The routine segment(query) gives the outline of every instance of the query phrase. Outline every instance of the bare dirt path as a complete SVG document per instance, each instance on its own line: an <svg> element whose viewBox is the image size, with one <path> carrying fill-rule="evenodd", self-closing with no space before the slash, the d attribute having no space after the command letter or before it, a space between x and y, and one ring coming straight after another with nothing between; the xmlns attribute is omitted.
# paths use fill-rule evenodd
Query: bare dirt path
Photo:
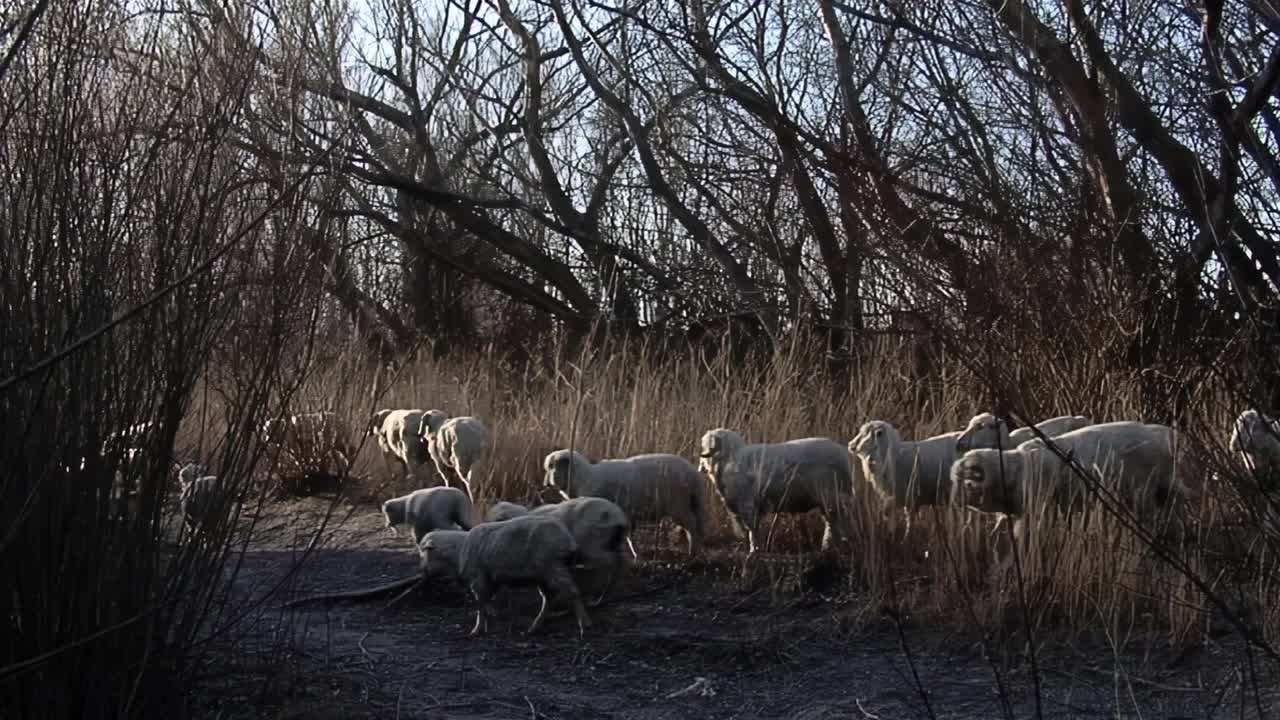
<svg viewBox="0 0 1280 720"><path fill-rule="evenodd" d="M342 505L339 516L356 507L296 575L297 583L245 619L234 645L227 645L207 671L202 693L192 701L200 716L307 718L695 718L987 718L1036 716L1033 687L1026 661L1002 673L1006 702L996 690L995 673L973 640L922 622L900 633L887 618L864 617L865 599L792 596L779 601L767 589L744 592L733 578L728 561L685 566L673 552L638 565L618 591L619 598L591 611L594 627L580 640L569 616L552 618L535 637L523 634L536 609L536 593L514 593L487 636L469 638L475 611L461 588L448 584L427 588L382 611L388 599L302 606L289 613L275 609L283 600L315 592L372 586L416 572L416 556L407 537L390 537L374 505ZM1214 684L1230 676L1206 650L1199 659L1170 667L1170 658L1114 658L1104 651L1088 662L1047 651L1040 676L1044 718L1114 718L1280 717L1280 700L1241 707L1241 693L1228 691L1216 711ZM235 586L240 597L260 600L288 574L326 502L312 499L275 506L259 523ZM281 638L291 638L289 653L272 652ZM1136 669L1113 675L1117 663Z"/></svg>

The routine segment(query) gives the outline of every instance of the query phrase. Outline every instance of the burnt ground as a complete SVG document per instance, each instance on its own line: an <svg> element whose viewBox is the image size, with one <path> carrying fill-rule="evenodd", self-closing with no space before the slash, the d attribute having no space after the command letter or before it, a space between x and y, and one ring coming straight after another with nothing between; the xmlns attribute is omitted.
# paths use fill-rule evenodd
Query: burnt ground
<svg viewBox="0 0 1280 720"><path fill-rule="evenodd" d="M537 591L511 591L499 597L500 614L484 637L469 637L475 610L461 587L447 582L421 589L384 609L391 598L303 605L287 612L277 608L283 600L325 591L368 588L416 573L417 558L408 535L390 536L374 503L340 504L318 549L291 574L329 500L315 498L274 504L259 518L233 588L246 610L239 625L216 641L192 705L199 717L354 718L788 718L1036 718L1034 679L1038 675L1043 718L1114 718L1280 717L1280 697L1273 691L1260 705L1240 689L1236 650L1210 644L1191 655L1127 657L1101 647L1085 652L1045 644L1038 654L1039 674L1018 654L988 660L976 638L956 634L953 623L917 619L900 625L852 592L832 598L816 592L780 593L766 579L747 590L725 546L711 547L704 562L685 563L673 546L655 551L649 542L636 542L642 557L606 604L589 610L594 625L581 640L570 615L551 617L534 637L523 632L537 610ZM1005 693L996 692L997 667Z"/></svg>

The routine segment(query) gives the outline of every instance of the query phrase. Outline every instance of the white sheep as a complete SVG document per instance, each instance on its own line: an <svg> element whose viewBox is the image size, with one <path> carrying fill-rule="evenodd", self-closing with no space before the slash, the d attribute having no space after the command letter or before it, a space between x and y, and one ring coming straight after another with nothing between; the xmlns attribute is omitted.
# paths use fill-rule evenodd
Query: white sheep
<svg viewBox="0 0 1280 720"><path fill-rule="evenodd" d="M1038 438L1030 427L1023 427L1010 431L1006 420L985 412L974 416L956 440L956 451L962 453L973 449L990 448L1011 449L1024 442ZM1045 436L1052 437L1076 430L1093 424L1089 416L1069 415L1050 418L1034 425Z"/></svg>
<svg viewBox="0 0 1280 720"><path fill-rule="evenodd" d="M956 443L962 431L954 431L916 441L904 441L896 428L886 421L872 420L862 425L858 433L848 444L848 451L859 459L864 474L881 497L886 508L897 507L903 508L905 516L904 536L910 532L915 511L920 507L946 505L950 500L950 468L957 456Z"/></svg>
<svg viewBox="0 0 1280 720"><path fill-rule="evenodd" d="M490 447L490 433L482 421L474 416L449 417L439 410L431 410L424 414L419 433L430 457L447 486L452 473L461 480L468 495L472 495L472 481L474 468L486 457Z"/></svg>
<svg viewBox="0 0 1280 720"><path fill-rule="evenodd" d="M703 434L700 441L700 469L711 477L734 522L737 533L747 535L750 555L756 551L755 539L762 516L767 513L804 513L816 508L821 511L825 524L822 546L828 549L835 534L845 541L850 537L851 505L854 495L854 471L846 448L828 438L812 437L777 443L748 444L738 432L718 427Z"/></svg>
<svg viewBox="0 0 1280 720"><path fill-rule="evenodd" d="M573 536L561 521L549 515L531 513L504 521L480 523L467 532L460 549L457 566L460 578L470 586L479 604L476 623L470 634L477 635L486 630L488 615L493 613L490 602L497 589L503 585L536 583L543 603L528 632L533 634L540 626L548 604L548 594L571 600L581 636L591 623L570 570L576 558L578 548ZM434 540L420 548L423 566L429 566L438 547Z"/></svg>
<svg viewBox="0 0 1280 720"><path fill-rule="evenodd" d="M1121 504L1147 520L1158 511L1178 501L1193 498L1196 494L1185 485L1182 478L1196 470L1193 463L1177 451L1177 433L1167 425L1122 421L1089 426L1051 438L1051 442L1100 482ZM1015 517L1014 535L1020 541L1026 536L1026 511L1044 502L1067 513L1087 510L1088 485L1042 440L1036 439L1005 451L988 448L967 451L953 465L950 472L954 501L979 511Z"/></svg>
<svg viewBox="0 0 1280 720"><path fill-rule="evenodd" d="M668 517L686 533L690 557L697 552L708 528L706 484L694 465L679 455L661 453L643 454L621 459L605 459L593 464L580 452L564 449L551 452L544 458L545 486L555 488L565 498L589 496L608 499L622 509L632 526L640 522L658 522ZM634 546L628 536L628 545L634 555Z"/></svg>
<svg viewBox="0 0 1280 720"><path fill-rule="evenodd" d="M416 480L420 480L420 468L426 461L428 454L420 435L424 412L419 409L382 409L373 414L367 429L367 435L375 437L383 454L384 463L389 474L393 474L393 466L397 463L404 466L405 471Z"/></svg>
<svg viewBox="0 0 1280 720"><path fill-rule="evenodd" d="M506 501L500 501L489 507L485 515L485 522L495 522L509 519L529 513L529 508L523 505Z"/></svg>
<svg viewBox="0 0 1280 720"><path fill-rule="evenodd" d="M1270 493L1280 482L1280 422L1254 409L1247 409L1240 414L1234 422L1229 442L1229 449L1240 456L1246 466L1253 472L1261 490Z"/></svg>
<svg viewBox="0 0 1280 720"><path fill-rule="evenodd" d="M595 570L607 568L608 578L601 593L592 605L599 605L605 598L618 581L626 561L625 553L629 524L626 514L616 503L601 497L584 496L537 506L526 512L533 514L544 514L555 518L564 524L573 536L578 548L576 560L588 568ZM515 510L509 507L508 512Z"/></svg>
<svg viewBox="0 0 1280 720"><path fill-rule="evenodd" d="M448 487L434 487L417 490L406 495L384 501L381 506L386 525L395 534L397 525L410 525L414 544L419 544L425 534L435 529L450 529L456 527L467 530L473 526L473 507L470 498L460 489Z"/></svg>

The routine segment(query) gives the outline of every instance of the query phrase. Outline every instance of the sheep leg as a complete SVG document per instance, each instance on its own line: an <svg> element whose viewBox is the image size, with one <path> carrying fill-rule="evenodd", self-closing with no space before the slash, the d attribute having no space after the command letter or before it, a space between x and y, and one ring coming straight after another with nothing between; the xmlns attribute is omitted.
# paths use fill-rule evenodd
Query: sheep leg
<svg viewBox="0 0 1280 720"><path fill-rule="evenodd" d="M486 579L482 578L474 582L472 590L478 601L477 617L475 625L470 634L474 636L487 632L487 616L491 611L492 589Z"/></svg>
<svg viewBox="0 0 1280 720"><path fill-rule="evenodd" d="M541 601L540 608L533 621L526 632L531 635L539 628L543 620L548 603L547 592L540 583L538 588Z"/></svg>
<svg viewBox="0 0 1280 720"><path fill-rule="evenodd" d="M471 478L471 470L468 466L465 472L460 468L463 467L456 458L454 467L459 468L457 472L462 484L464 490L467 494L469 499L474 501L474 497L472 493Z"/></svg>
<svg viewBox="0 0 1280 720"><path fill-rule="evenodd" d="M563 564L552 569L547 578L547 587L551 589L557 598L568 598L571 602L578 625L580 638L585 634L585 628L590 627L591 622L584 606L577 586L568 567ZM543 598L543 607L546 607L546 596L544 591Z"/></svg>
<svg viewBox="0 0 1280 720"><path fill-rule="evenodd" d="M575 593L572 599L573 609L577 620L580 638L585 635L585 629L591 626L591 621L580 597Z"/></svg>
<svg viewBox="0 0 1280 720"><path fill-rule="evenodd" d="M825 551L831 548L833 540L833 533L832 522L829 516L824 513L824 530L820 546L821 550Z"/></svg>
<svg viewBox="0 0 1280 720"><path fill-rule="evenodd" d="M693 557L699 548L699 541L695 536L695 532L688 527L683 528L687 538L688 553L689 557Z"/></svg>
<svg viewBox="0 0 1280 720"><path fill-rule="evenodd" d="M609 577L600 595L591 603L591 607L598 607L605 599L615 586L620 576L624 560L620 553L615 553L614 557L614 561L611 566Z"/></svg>
<svg viewBox="0 0 1280 720"><path fill-rule="evenodd" d="M638 559L638 554L633 544L629 532L627 538L627 543L631 553L632 557Z"/></svg>

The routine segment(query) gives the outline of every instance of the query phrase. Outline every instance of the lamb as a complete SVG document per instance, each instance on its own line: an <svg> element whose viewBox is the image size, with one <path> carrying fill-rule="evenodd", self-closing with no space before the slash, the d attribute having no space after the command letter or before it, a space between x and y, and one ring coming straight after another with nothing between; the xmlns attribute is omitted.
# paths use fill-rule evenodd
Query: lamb
<svg viewBox="0 0 1280 720"><path fill-rule="evenodd" d="M697 553L708 528L706 486L696 467L679 455L658 453L637 455L622 459L606 459L594 464L578 451L563 449L552 452L544 458L545 486L556 488L565 499L586 496L604 498L613 502L624 512L631 525L640 522L659 522L664 518L669 518L684 531L687 537L689 557ZM634 557L634 546L628 536L628 545Z"/></svg>
<svg viewBox="0 0 1280 720"><path fill-rule="evenodd" d="M538 506L527 512L531 514L544 514L555 518L564 524L573 536L578 547L577 560L584 566L594 569L608 567L608 579L599 597L590 605L597 606L602 602L618 581L625 562L624 543L628 538L629 521L622 508L612 501L598 497L584 496Z"/></svg>
<svg viewBox="0 0 1280 720"><path fill-rule="evenodd" d="M427 451L420 434L424 412L419 409L382 409L373 414L367 429L367 435L376 437L383 454L384 463L389 474L393 473L392 469L395 463L403 465L406 472L417 481L419 477L419 468L426 462Z"/></svg>
<svg viewBox="0 0 1280 720"><path fill-rule="evenodd" d="M449 417L439 410L432 410L425 413L418 432L437 470L449 485L450 470L460 478L468 495L472 495L472 475L474 468L485 458L490 446L490 433L482 421L474 416Z"/></svg>
<svg viewBox="0 0 1280 720"><path fill-rule="evenodd" d="M515 503L504 501L499 501L489 508L485 516L485 522L495 522L509 519L529 513L529 507Z"/></svg>
<svg viewBox="0 0 1280 720"><path fill-rule="evenodd" d="M208 470L205 465L194 463L188 463L179 470L179 506L186 526L192 530L199 530L215 519L218 512L225 508L226 496L217 476L207 474Z"/></svg>
<svg viewBox="0 0 1280 720"><path fill-rule="evenodd" d="M822 546L829 549L834 533L846 541L850 536L851 505L854 495L854 471L846 449L828 438L810 437L778 443L758 443L748 445L739 433L725 428L718 428L705 432L700 441L700 469L711 477L733 520L738 535L747 534L750 555L755 552L759 521L765 513L803 513L816 508L821 511L825 524Z"/></svg>
<svg viewBox="0 0 1280 720"><path fill-rule="evenodd" d="M381 507L387 526L395 534L397 525L410 525L415 546L421 542L424 535L433 530L457 527L466 530L472 528L473 508L470 498L459 489L448 487L433 487L417 490L406 495L386 500Z"/></svg>
<svg viewBox="0 0 1280 720"><path fill-rule="evenodd" d="M909 534L914 514L919 507L945 505L950 501L950 486L949 471L957 455L956 442L963 432L954 431L916 441L904 441L896 428L886 421L872 420L862 425L858 433L848 444L848 451L860 459L865 476L880 495L886 508L896 506L904 509L906 519L904 535Z"/></svg>
<svg viewBox="0 0 1280 720"><path fill-rule="evenodd" d="M479 605L476 622L471 634L477 635L487 630L488 615L492 614L491 597L500 586L536 582L542 601L541 608L527 632L533 634L540 626L548 606L548 593L571 600L581 636L591 623L569 568L576 558L578 547L572 535L562 522L550 515L542 513L530 514L503 521L478 524L465 534L458 557L458 573L461 579L471 587ZM439 551L439 541L434 537L428 547L422 548L424 566L430 566L435 552Z"/></svg>
<svg viewBox="0 0 1280 720"><path fill-rule="evenodd" d="M1196 496L1176 475L1195 471L1192 464L1176 455L1176 431L1165 425L1123 421L1088 426L1050 439L1054 444L1097 478L1123 504L1144 519L1178 501ZM1043 502L1066 512L1084 511L1087 487L1073 471L1043 440L1037 439L1005 451L988 448L967 451L951 467L950 474L954 501L982 512L1015 516L1014 537L1021 541L1027 532L1025 511Z"/></svg>
<svg viewBox="0 0 1280 720"><path fill-rule="evenodd" d="M1269 492L1275 489L1280 482L1280 422L1254 409L1247 409L1240 414L1234 422L1229 442L1229 449L1240 456L1248 468L1252 470L1262 492Z"/></svg>
<svg viewBox="0 0 1280 720"><path fill-rule="evenodd" d="M1006 420L989 413L981 413L973 418L956 440L956 449L959 454L973 449L988 448L1010 449L1037 437L1029 426L1010 431ZM1036 424L1035 426L1044 436L1053 437L1094 424L1088 416L1069 415L1051 418Z"/></svg>

